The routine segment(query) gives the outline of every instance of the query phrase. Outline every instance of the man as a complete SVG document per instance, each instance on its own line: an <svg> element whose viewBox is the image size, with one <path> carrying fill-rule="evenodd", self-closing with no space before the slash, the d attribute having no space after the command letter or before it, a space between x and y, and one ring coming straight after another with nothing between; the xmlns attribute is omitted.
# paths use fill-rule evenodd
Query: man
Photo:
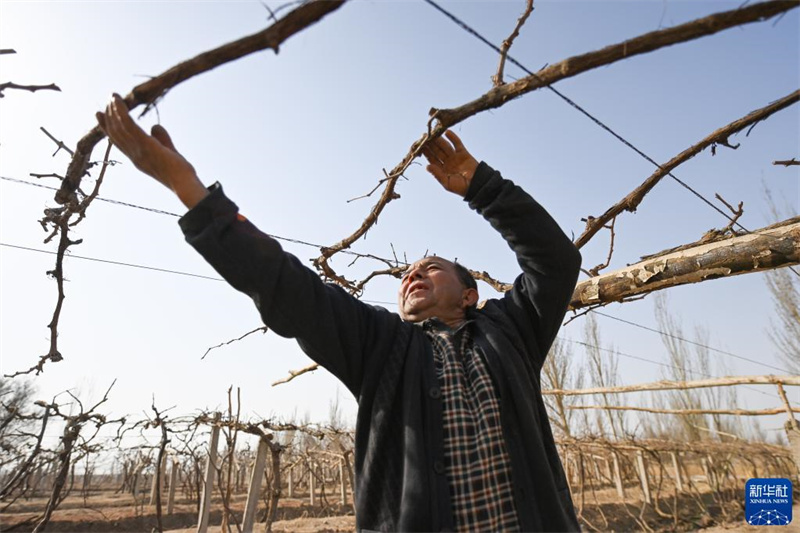
<svg viewBox="0 0 800 533"><path fill-rule="evenodd" d="M477 284L462 266L435 256L413 263L404 276L398 295L400 315L362 303L337 286L326 283L240 215L217 183L206 190L190 164L176 151L166 131L157 125L149 136L132 121L123 100L116 94L104 114L98 113L98 121L114 143L140 169L173 190L190 210L179 222L186 238L232 286L252 297L264 321L276 334L295 338L306 353L342 381L358 400L355 452L357 528L363 531L558 531L579 529L540 391L540 371L565 312L577 278L581 256L552 218L530 196L484 163L477 163L452 131L423 151L429 163L427 168L445 189L461 196L497 229L515 252L523 272L502 299L490 300L477 310Z"/></svg>

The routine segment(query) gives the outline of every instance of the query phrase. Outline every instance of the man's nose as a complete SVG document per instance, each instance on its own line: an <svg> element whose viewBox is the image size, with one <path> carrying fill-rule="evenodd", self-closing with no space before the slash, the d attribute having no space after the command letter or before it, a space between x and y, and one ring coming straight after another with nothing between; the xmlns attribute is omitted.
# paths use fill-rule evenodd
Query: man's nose
<svg viewBox="0 0 800 533"><path fill-rule="evenodd" d="M418 267L411 270L407 277L409 281L421 279L423 278L423 274L424 270Z"/></svg>
<svg viewBox="0 0 800 533"><path fill-rule="evenodd" d="M419 268L411 268L408 272L404 277L400 286L404 287L411 283L411 282L422 278L421 272Z"/></svg>

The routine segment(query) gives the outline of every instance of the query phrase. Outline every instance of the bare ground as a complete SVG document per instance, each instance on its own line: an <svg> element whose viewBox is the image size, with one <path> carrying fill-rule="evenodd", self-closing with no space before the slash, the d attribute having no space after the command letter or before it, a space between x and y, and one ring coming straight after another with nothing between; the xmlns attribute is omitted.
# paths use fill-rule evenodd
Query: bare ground
<svg viewBox="0 0 800 533"><path fill-rule="evenodd" d="M702 494L702 502L712 513L705 513L697 495L693 497L664 498L642 510L642 504L633 498L624 504L619 502L613 490L604 490L585 496L583 503L576 497L576 504L585 531L642 531L644 523L655 531L693 531L702 530L706 533L754 532L763 531L763 527L750 526L745 523L743 509L736 494L719 495L715 498L709 493ZM157 530L156 511L141 498L136 506L131 494L115 494L111 491L100 491L89 495L85 501L78 493L68 497L54 514L46 530L59 533L76 532L149 532ZM355 531L355 521L352 506L343 506L337 503L311 508L306 499L293 499L283 498L272 530L281 533L342 533ZM31 532L47 500L44 496L17 502L0 515L0 531ZM179 499L172 514L162 516L163 530L172 533L192 533L196 532L197 516L196 504L186 499ZM215 502L210 517L210 533L221 533L222 512L220 502ZM244 498L243 494L235 497L232 507L237 520L241 520ZM777 533L800 533L800 518L793 524L777 529ZM800 504L793 509L794 517L800 516ZM260 524L255 531L264 532L264 525ZM231 523L231 531L236 532L237 528ZM263 521L263 510L258 521Z"/></svg>

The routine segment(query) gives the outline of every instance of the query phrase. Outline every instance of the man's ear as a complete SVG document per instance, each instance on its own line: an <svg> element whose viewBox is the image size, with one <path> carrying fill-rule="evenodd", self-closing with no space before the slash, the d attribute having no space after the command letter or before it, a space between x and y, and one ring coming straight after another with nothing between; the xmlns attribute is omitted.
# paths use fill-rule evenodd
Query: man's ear
<svg viewBox="0 0 800 533"><path fill-rule="evenodd" d="M479 297L477 289L472 288L464 289L462 299L464 309L471 307L477 303Z"/></svg>

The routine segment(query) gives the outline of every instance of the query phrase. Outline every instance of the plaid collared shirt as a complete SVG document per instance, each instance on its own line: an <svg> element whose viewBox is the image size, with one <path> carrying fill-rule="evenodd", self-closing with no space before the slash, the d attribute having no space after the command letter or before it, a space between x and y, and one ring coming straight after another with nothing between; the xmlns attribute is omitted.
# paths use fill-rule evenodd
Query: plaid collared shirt
<svg viewBox="0 0 800 533"><path fill-rule="evenodd" d="M443 401L444 447L446 467L457 531L518 531L519 527L514 499L510 462L503 437L500 419L500 406L495 389L479 348L473 341L468 322L454 331L433 318L423 323L424 330L433 346L434 361Z"/></svg>

